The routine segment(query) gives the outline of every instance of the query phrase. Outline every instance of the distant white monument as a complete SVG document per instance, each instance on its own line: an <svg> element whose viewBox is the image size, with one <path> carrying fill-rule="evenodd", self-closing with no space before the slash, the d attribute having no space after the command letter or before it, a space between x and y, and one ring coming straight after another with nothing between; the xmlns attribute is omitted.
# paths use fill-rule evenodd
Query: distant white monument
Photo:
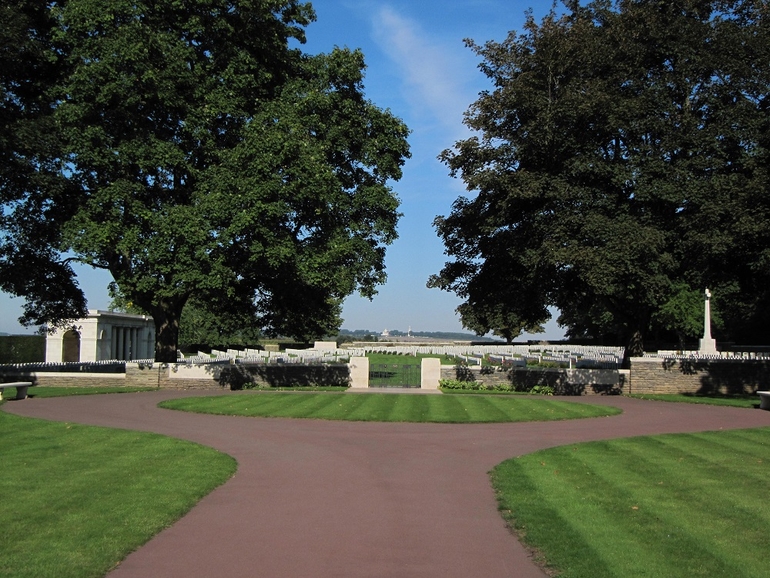
<svg viewBox="0 0 770 578"><path fill-rule="evenodd" d="M704 331L703 339L700 339L699 350L700 353L717 353L716 342L711 336L710 304L711 292L706 288L705 293Z"/></svg>

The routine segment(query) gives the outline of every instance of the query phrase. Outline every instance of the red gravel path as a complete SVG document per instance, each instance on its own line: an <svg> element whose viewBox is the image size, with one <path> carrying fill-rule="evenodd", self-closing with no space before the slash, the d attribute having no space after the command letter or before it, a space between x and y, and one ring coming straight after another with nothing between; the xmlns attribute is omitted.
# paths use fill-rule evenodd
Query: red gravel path
<svg viewBox="0 0 770 578"><path fill-rule="evenodd" d="M457 578L544 577L500 518L486 472L502 460L548 447L582 441L651 434L770 426L770 411L636 400L622 397L569 398L570 402L614 405L625 410L620 416L558 422L479 425L401 424L208 416L158 409L158 401L201 392L162 392L24 400L5 404L4 410L20 415L160 433L208 445L236 457L239 467L235 477L202 500L189 514L135 552L110 574L109 578L316 577Z"/></svg>

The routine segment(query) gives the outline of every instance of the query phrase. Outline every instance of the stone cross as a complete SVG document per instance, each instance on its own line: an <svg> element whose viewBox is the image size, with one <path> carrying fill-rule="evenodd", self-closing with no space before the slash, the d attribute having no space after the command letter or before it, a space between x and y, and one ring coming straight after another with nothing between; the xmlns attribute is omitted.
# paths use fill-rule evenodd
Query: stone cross
<svg viewBox="0 0 770 578"><path fill-rule="evenodd" d="M704 332L703 337L700 341L699 352L704 353L717 353L716 342L711 336L710 305L710 300L712 295L708 288L705 291L704 323Z"/></svg>

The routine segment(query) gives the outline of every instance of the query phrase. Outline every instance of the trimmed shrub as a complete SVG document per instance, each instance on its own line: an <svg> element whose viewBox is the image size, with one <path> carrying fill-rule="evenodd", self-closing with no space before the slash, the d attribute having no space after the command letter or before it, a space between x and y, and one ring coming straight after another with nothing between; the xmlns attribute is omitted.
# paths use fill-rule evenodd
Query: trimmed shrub
<svg viewBox="0 0 770 578"><path fill-rule="evenodd" d="M33 363L45 361L45 337L40 335L13 335L11 336L0 336L0 363L4 364L15 363Z"/></svg>
<svg viewBox="0 0 770 578"><path fill-rule="evenodd" d="M530 394L541 395L554 396L554 388L550 386L544 385L537 385L532 387L529 392Z"/></svg>

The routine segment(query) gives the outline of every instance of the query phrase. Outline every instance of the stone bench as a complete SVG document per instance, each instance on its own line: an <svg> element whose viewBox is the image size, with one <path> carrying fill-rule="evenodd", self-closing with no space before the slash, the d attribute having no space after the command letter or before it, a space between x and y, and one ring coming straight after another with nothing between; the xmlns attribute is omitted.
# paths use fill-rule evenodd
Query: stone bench
<svg viewBox="0 0 770 578"><path fill-rule="evenodd" d="M756 392L760 397L760 409L770 410L770 391L758 391Z"/></svg>
<svg viewBox="0 0 770 578"><path fill-rule="evenodd" d="M14 387L16 388L17 392L15 399L19 400L27 398L27 391L29 387L33 387L35 385L31 382L11 382L9 383L0 383L0 401L3 397L3 390L7 388Z"/></svg>

